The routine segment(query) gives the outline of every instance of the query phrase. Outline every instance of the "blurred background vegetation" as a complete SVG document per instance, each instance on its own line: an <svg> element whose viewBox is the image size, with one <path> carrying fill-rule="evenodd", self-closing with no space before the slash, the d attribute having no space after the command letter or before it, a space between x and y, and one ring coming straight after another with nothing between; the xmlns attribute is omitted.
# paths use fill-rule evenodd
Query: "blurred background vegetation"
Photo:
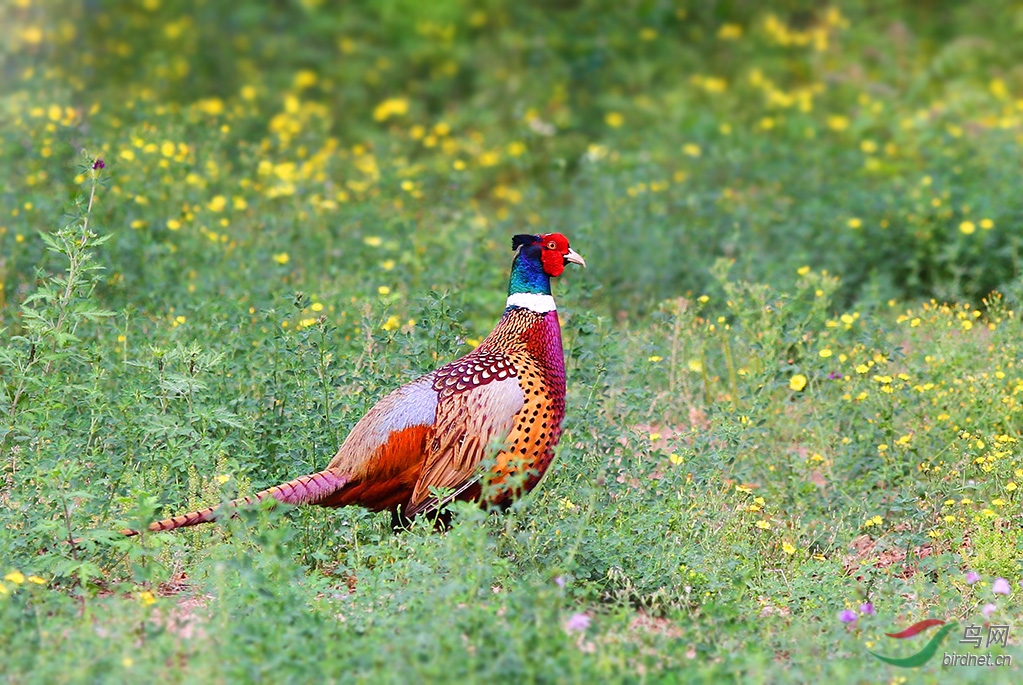
<svg viewBox="0 0 1023 685"><path fill-rule="evenodd" d="M1023 433L1020 251L1023 246L1023 6L1017 1L587 1L9 0L0 5L0 588L0 674L16 681L77 681L434 680L631 681L685 674L687 680L887 680L892 669L864 655L891 627L928 617L1019 622L1020 601L991 593L995 577L1010 579L1017 598L1023 557L1023 465L1015 446ZM478 345L504 306L511 234L562 230L590 265L556 283L569 375L568 414L558 460L536 494L500 518L463 506L452 532L391 535L387 516L355 510L254 511L215 527L125 541L115 530L254 490L322 467L353 424L385 391ZM1018 670L962 669L961 680L1019 682ZM918 673L934 682L948 674L936 663ZM839 610L860 611L858 623L840 624Z"/></svg>
<svg viewBox="0 0 1023 685"><path fill-rule="evenodd" d="M1016 297L1022 195L1018 192L1023 80L1023 10L1014 2L745 2L268 2L17 2L4 5L3 201L0 278L9 288L39 260L38 246L15 241L44 227L76 185L73 170L80 147L107 158L113 193L100 209L115 237L111 264L125 292L174 293L198 265L218 264L222 280L265 271L270 256L307 237L322 248L300 256L309 269L338 268L367 234L394 238L407 261L478 251L481 238L494 241L489 261L501 264L507 235L524 227L563 230L591 255L602 276L598 301L631 314L666 296L711 288L710 266L718 256L734 259L739 277L782 284L804 263L840 276L844 302L904 297L977 298L998 287ZM420 290L414 268L401 279Z"/></svg>

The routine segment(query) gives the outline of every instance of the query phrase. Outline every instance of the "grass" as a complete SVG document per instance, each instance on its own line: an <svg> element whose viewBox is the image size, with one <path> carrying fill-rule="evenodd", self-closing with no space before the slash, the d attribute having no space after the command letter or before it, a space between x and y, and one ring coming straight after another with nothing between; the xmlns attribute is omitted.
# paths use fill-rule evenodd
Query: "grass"
<svg viewBox="0 0 1023 685"><path fill-rule="evenodd" d="M7 681L350 681L900 681L1016 682L1019 667L942 667L942 652L1020 654L1021 372L1018 161L1023 107L1016 8L996 1L938 10L925 3L761 8L760 3L566 4L555 9L523 3L238 4L142 2L91 8L76 2L14 2L0 9L0 68L10 84L0 101L0 452L0 672ZM556 283L569 371L568 415L557 461L539 488L503 515L459 505L451 531L390 534L389 517L358 510L254 509L216 526L123 540L117 529L242 495L323 467L353 424L388 390L473 348L502 310L513 232L562 229L591 266ZM1008 646L970 650L954 631L933 660L913 672L888 666L866 652L905 657L927 638L900 643L883 634L929 617L1010 626Z"/></svg>

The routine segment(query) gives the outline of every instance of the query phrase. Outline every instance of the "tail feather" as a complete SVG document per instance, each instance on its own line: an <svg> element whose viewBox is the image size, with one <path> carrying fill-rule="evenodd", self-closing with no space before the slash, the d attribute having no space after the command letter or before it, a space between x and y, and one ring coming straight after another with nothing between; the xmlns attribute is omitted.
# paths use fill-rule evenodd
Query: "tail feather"
<svg viewBox="0 0 1023 685"><path fill-rule="evenodd" d="M225 514L227 510L255 503L271 497L282 503L293 504L316 504L335 494L348 484L349 479L330 470L309 474L246 497L234 500L222 507L212 507L161 520L149 524L148 530L152 532L167 531L197 525L215 520ZM126 529L122 531L126 536L138 535L140 531Z"/></svg>

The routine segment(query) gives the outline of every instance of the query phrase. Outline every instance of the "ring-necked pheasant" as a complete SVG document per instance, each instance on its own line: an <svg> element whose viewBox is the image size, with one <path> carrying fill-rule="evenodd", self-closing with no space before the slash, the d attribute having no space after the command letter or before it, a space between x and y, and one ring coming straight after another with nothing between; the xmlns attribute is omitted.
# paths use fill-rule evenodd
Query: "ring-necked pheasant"
<svg viewBox="0 0 1023 685"><path fill-rule="evenodd" d="M512 238L513 260L506 310L496 328L471 353L399 388L383 398L356 424L326 469L229 503L228 508L272 497L281 502L336 507L357 504L374 511L391 510L396 528L417 516L434 512L450 500L479 500L482 490L484 457L496 453L489 475L487 503L503 507L519 492L528 492L538 483L551 463L565 410L565 372L559 320L549 281L562 273L569 262L586 267L583 258L569 247L569 241L560 233L516 236ZM149 531L162 531L209 522L228 511L211 507L149 524ZM437 490L447 493L442 502L436 499ZM136 535L139 531L125 530L126 535Z"/></svg>

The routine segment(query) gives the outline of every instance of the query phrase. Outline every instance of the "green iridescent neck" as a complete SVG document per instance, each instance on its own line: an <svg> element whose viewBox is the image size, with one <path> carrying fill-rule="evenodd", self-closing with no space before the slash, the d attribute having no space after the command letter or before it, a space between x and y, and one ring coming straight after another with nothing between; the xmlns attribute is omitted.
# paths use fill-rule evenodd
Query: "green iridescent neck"
<svg viewBox="0 0 1023 685"><path fill-rule="evenodd" d="M512 267L508 293L510 295L522 293L551 295L550 283L550 276L545 272L539 259L532 259L521 252L515 257Z"/></svg>

